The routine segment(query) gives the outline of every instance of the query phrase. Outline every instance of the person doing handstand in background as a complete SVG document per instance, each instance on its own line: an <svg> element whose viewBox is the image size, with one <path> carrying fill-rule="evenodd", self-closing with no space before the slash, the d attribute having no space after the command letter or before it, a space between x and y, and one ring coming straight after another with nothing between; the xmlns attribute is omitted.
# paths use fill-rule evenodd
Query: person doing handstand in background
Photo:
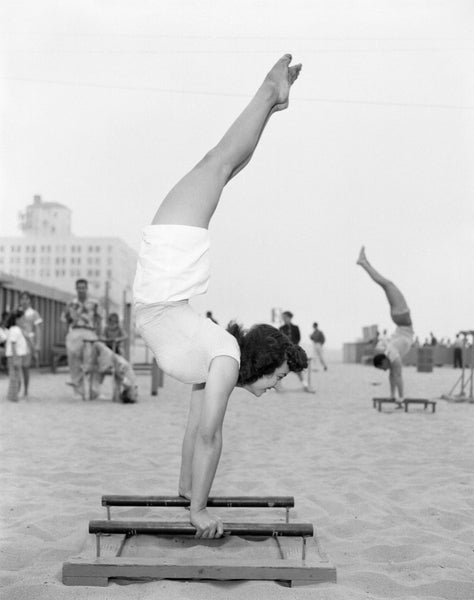
<svg viewBox="0 0 474 600"><path fill-rule="evenodd" d="M197 537L211 538L223 535L222 521L207 511L207 502L221 454L223 422L230 394L237 385L256 395L260 396L291 371L299 372L308 366L305 352L275 328L267 324L256 325L246 332L235 324L230 327L230 333L190 307L188 299L206 292L210 275L208 227L224 187L251 159L267 121L274 112L287 108L290 88L300 73L301 65L290 66L291 56L286 54L274 65L250 102L214 148L187 174L182 178L161 203L151 225L144 229L134 285L134 302L138 329L164 372L183 382L193 384L189 416L183 443L179 488L180 495L190 498L190 521L196 528ZM243 228L250 215L245 215L242 224Z"/></svg>
<svg viewBox="0 0 474 600"><path fill-rule="evenodd" d="M385 293L390 307L390 314L396 328L391 337L379 340L375 348L376 353L373 359L373 363L376 368L389 371L389 380L391 397L397 401L399 407L401 407L404 399L404 386L402 372L402 359L409 351L413 343L414 334L409 307L403 295L394 283L387 279L374 269L367 259L364 248L362 246L357 262L369 275L374 282L381 286ZM398 399L395 397L398 392Z"/></svg>

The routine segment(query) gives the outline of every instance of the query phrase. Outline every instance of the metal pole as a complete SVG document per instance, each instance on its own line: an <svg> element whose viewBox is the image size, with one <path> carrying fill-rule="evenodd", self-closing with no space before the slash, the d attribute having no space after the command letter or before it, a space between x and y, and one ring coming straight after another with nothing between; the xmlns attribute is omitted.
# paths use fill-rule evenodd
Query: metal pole
<svg viewBox="0 0 474 600"><path fill-rule="evenodd" d="M467 357L466 348L467 335L465 332L461 332L463 336L462 360L461 384L461 390L459 396L463 396L465 395L464 391L465 383L465 361Z"/></svg>
<svg viewBox="0 0 474 600"><path fill-rule="evenodd" d="M305 561L306 557L306 537L303 537L302 540L302 560Z"/></svg>
<svg viewBox="0 0 474 600"><path fill-rule="evenodd" d="M286 507L286 523L289 523L289 507Z"/></svg>
<svg viewBox="0 0 474 600"><path fill-rule="evenodd" d="M100 549L101 551L100 544L100 533L98 534L96 534L96 556L99 557L100 557Z"/></svg>

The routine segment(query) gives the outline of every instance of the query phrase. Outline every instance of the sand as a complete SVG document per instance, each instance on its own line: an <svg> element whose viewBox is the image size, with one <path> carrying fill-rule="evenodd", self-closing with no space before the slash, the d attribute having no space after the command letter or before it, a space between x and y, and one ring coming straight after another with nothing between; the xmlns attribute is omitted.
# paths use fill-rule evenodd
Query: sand
<svg viewBox="0 0 474 600"><path fill-rule="evenodd" d="M337 568L338 583L289 589L274 582L212 582L160 581L122 585L112 583L106 588L64 586L61 581L62 563L81 553L88 541L87 524L90 519L106 518L100 502L101 494L176 494L181 439L187 412L189 388L168 378L157 397L150 397L150 374L139 374L142 399L138 405L113 404L107 400L84 402L74 399L66 385L67 372L33 374L31 399L16 404L5 401L7 378L0 375L0 387L3 458L0 467L2 489L1 512L2 520L0 566L1 597L9 600L108 599L270 599L355 600L380 599L429 600L433 599L474 600L474 404L439 401L435 415L414 407L410 413L390 410L380 413L372 408L371 396L387 394L386 375L368 366L332 364L327 372L314 373L317 395L301 394L296 376L287 377L284 393L270 392L259 400L238 389L233 393L226 418L223 454L212 492L216 495L295 495L296 505L291 519L314 522L322 547ZM429 374L406 368L406 384L410 394L435 398L450 390L459 373L445 366ZM116 509L117 518L154 517L151 509ZM259 513L251 510L246 516L257 518ZM172 516L186 518L178 509Z"/></svg>

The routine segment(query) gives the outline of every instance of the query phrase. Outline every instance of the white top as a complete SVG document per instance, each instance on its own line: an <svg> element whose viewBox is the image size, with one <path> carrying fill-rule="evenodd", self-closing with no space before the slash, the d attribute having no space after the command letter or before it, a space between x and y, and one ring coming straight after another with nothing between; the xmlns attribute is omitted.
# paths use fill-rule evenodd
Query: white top
<svg viewBox="0 0 474 600"><path fill-rule="evenodd" d="M206 292L210 277L210 260L209 256L210 242L208 229L179 225L153 225L143 229L143 237L134 285L134 298L136 322L139 332L153 353L161 369L166 373L185 383L202 383L207 380L210 364L216 356L231 356L240 365L240 349L236 338L209 319L198 314L189 304L188 300L192 297Z"/></svg>
<svg viewBox="0 0 474 600"><path fill-rule="evenodd" d="M5 348L5 355L9 357L13 356L12 344L16 343L15 348L16 352L14 353L18 356L26 356L28 353L28 348L26 340L22 331L20 327L14 325L8 329L7 338Z"/></svg>
<svg viewBox="0 0 474 600"><path fill-rule="evenodd" d="M391 363L392 362L397 359L402 359L409 351L413 343L414 332L412 326L397 326L391 337L387 340L382 340L377 343L376 347L376 351L380 352L386 355Z"/></svg>

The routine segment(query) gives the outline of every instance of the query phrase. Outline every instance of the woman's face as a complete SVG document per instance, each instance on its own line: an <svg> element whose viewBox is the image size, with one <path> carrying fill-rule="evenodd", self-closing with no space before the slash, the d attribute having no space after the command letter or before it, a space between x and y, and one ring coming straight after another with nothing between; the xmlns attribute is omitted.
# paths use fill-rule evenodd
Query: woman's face
<svg viewBox="0 0 474 600"><path fill-rule="evenodd" d="M289 373L289 368L286 359L283 364L278 367L272 374L263 376L256 381L243 387L256 396L260 396L264 394L267 390L272 388L282 379Z"/></svg>

